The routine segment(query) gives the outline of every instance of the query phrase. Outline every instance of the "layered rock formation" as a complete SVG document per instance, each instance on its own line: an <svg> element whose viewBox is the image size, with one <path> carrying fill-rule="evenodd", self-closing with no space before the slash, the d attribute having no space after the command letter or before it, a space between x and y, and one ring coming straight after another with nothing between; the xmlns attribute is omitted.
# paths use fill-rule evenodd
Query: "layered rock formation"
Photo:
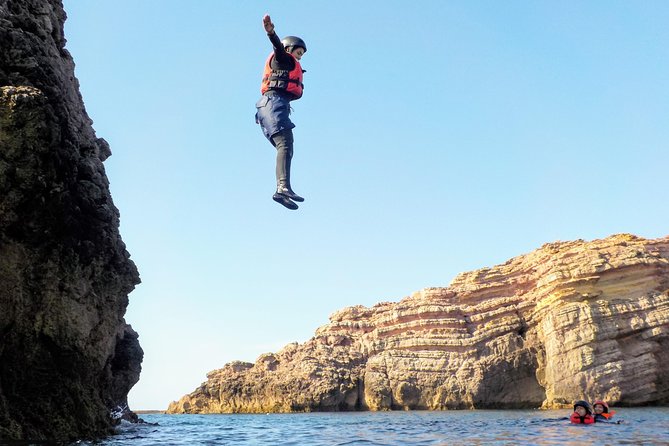
<svg viewBox="0 0 669 446"><path fill-rule="evenodd" d="M603 398L617 405L669 404L669 237L650 241L630 235L616 235L603 240L549 243L534 252L511 259L502 265L461 274L446 288L426 288L397 303L381 303L370 308L359 306L339 310L307 343L289 345L279 352L262 355L255 363L234 362L208 374L208 380L193 392L170 405L169 413L274 412L336 410L441 409L558 407L579 399Z"/></svg>
<svg viewBox="0 0 669 446"><path fill-rule="evenodd" d="M134 331L124 320L129 293L139 281L138 273L119 235L119 214L112 202L107 178L102 163L110 154L108 143L96 137L80 96L72 59L65 47L63 6L59 0L0 0L0 439L52 439L63 440L107 434L113 423L109 411L127 405L127 393L138 379L143 354Z"/></svg>

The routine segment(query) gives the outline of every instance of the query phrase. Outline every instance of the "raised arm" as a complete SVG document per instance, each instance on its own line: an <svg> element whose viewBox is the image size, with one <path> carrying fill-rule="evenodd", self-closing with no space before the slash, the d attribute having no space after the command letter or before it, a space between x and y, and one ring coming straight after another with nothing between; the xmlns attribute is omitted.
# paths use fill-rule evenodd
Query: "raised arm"
<svg viewBox="0 0 669 446"><path fill-rule="evenodd" d="M263 18L263 25L265 30L268 35L276 33L274 31L274 25L271 20L270 16L267 13Z"/></svg>
<svg viewBox="0 0 669 446"><path fill-rule="evenodd" d="M269 15L265 14L263 18L263 26L272 44L274 49L275 59L279 64L284 65L290 65L294 68L294 62L293 58L289 56L279 38L275 32L275 27Z"/></svg>

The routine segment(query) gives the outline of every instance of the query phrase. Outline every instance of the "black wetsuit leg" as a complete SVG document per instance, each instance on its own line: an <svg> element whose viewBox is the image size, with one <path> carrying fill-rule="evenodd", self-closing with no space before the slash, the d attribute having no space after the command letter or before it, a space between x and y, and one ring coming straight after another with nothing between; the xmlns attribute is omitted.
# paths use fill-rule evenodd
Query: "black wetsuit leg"
<svg viewBox="0 0 669 446"><path fill-rule="evenodd" d="M304 201L304 199L292 191L290 179L291 171L291 162L293 154L293 136L292 129L285 129L271 137L271 141L277 151L276 166L277 193L285 196L295 201L300 202Z"/></svg>

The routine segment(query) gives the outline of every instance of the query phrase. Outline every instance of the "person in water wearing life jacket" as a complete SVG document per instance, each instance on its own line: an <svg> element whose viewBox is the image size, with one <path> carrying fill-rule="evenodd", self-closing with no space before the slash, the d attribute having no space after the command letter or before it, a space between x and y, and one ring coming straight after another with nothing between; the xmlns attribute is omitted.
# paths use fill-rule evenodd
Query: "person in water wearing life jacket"
<svg viewBox="0 0 669 446"><path fill-rule="evenodd" d="M256 104L256 122L260 125L265 136L277 150L276 163L276 173L277 189L273 196L273 200L292 210L298 209L296 202L303 202L304 198L298 195L292 190L290 180L291 162L293 154L293 134L292 130L295 126L289 118L291 101L299 99L303 93L303 70L299 61L307 50L305 42L300 37L288 36L280 40L275 32L273 24L269 15L264 15L263 20L263 26L273 46L273 51L266 60L261 86L262 97Z"/></svg>
<svg viewBox="0 0 669 446"><path fill-rule="evenodd" d="M594 418L595 422L600 423L610 423L619 424L622 422L621 420L613 421L612 418L616 411L611 410L606 402L602 400L598 400L593 403Z"/></svg>
<svg viewBox="0 0 669 446"><path fill-rule="evenodd" d="M592 424L595 422L594 418L592 414L593 413L589 403L585 401L581 400L574 403L574 411L570 418L571 423L576 424Z"/></svg>

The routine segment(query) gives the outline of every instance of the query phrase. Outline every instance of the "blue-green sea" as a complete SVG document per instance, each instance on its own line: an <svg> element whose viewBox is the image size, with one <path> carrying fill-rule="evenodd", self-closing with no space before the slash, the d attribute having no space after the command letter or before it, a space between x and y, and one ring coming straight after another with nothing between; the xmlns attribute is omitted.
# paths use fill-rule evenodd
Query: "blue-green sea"
<svg viewBox="0 0 669 446"><path fill-rule="evenodd" d="M122 424L116 436L97 442L78 442L79 445L127 446L167 445L226 445L373 446L502 445L669 445L669 408L617 408L616 418L624 421L620 424L571 425L568 420L569 410L533 411L443 411L324 413L250 415L179 415L147 414L140 416L150 424Z"/></svg>

